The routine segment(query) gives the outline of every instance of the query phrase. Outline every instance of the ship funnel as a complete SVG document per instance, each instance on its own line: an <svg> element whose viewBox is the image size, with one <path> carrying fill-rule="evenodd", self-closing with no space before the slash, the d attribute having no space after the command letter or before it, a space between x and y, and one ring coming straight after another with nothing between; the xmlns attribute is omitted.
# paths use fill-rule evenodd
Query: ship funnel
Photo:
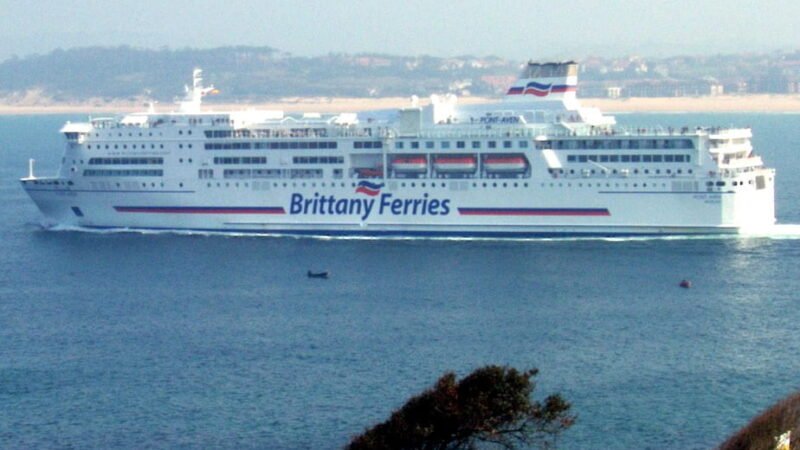
<svg viewBox="0 0 800 450"><path fill-rule="evenodd" d="M520 77L508 90L504 100L509 101L553 100L564 101L574 101L576 97L578 64L572 61L558 63L539 63L529 62L524 68Z"/></svg>

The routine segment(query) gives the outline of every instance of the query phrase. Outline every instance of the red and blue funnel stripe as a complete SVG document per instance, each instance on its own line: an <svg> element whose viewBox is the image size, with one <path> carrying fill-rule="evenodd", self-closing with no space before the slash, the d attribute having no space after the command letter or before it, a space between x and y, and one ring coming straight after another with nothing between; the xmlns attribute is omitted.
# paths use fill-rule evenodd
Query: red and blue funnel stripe
<svg viewBox="0 0 800 450"><path fill-rule="evenodd" d="M576 91L576 85L556 85L551 83L547 84L532 81L523 86L516 86L512 87L508 90L506 95L533 95L539 97L544 97L552 93L559 93L572 92Z"/></svg>

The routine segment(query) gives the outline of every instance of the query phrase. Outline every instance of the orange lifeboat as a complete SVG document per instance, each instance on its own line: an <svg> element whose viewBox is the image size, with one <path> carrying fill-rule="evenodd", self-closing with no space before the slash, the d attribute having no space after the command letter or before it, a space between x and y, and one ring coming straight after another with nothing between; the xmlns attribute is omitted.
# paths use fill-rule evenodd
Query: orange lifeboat
<svg viewBox="0 0 800 450"><path fill-rule="evenodd" d="M392 160L392 167L396 172L411 173L423 173L427 171L427 159L422 156L414 156L410 157L397 157Z"/></svg>
<svg viewBox="0 0 800 450"><path fill-rule="evenodd" d="M438 173L455 173L474 172L477 166L475 157L471 156L445 156L443 157L438 157L434 159L434 167Z"/></svg>
<svg viewBox="0 0 800 450"><path fill-rule="evenodd" d="M485 158L483 166L487 172L501 173L511 173L522 172L527 169L527 163L524 157L520 156L490 156Z"/></svg>

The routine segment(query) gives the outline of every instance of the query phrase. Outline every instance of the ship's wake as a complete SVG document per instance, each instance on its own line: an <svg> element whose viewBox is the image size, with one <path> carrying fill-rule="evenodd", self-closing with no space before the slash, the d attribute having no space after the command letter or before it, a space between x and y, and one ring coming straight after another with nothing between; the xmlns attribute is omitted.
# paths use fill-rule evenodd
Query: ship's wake
<svg viewBox="0 0 800 450"><path fill-rule="evenodd" d="M56 232L75 232L99 234L124 234L220 237L260 237L348 241L383 241L387 240L404 241L434 240L443 241L467 241L562 242L587 241L626 242L657 241L744 239L758 239L785 240L800 239L800 224L776 224L771 226L743 229L737 234L658 235L636 236L568 236L546 237L478 237L438 236L333 236L322 234L293 234L289 233L212 231L202 230L118 228L90 228L68 225L44 223L31 224L44 230Z"/></svg>

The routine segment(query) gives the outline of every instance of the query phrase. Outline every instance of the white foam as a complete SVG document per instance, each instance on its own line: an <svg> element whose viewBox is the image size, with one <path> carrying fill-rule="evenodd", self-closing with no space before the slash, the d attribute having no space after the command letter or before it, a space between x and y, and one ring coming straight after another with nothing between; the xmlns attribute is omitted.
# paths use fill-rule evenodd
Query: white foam
<svg viewBox="0 0 800 450"><path fill-rule="evenodd" d="M750 237L777 239L800 239L800 224L776 224L771 226L746 229L741 230L740 237Z"/></svg>
<svg viewBox="0 0 800 450"><path fill-rule="evenodd" d="M800 239L800 224L776 224L771 226L743 229L737 234L658 235L638 236L568 236L546 237L470 237L448 236L336 236L323 235L259 232L201 231L201 230L108 228L100 229L58 224L43 223L36 224L46 230L62 232L79 232L101 234L117 234L124 233L148 235L159 235L241 237L260 237L348 241L375 241L382 240L405 241L431 240L460 242L464 241L509 242L567 242L594 241L618 243L656 241L707 240L732 239L744 239L759 238L780 240L791 239Z"/></svg>

